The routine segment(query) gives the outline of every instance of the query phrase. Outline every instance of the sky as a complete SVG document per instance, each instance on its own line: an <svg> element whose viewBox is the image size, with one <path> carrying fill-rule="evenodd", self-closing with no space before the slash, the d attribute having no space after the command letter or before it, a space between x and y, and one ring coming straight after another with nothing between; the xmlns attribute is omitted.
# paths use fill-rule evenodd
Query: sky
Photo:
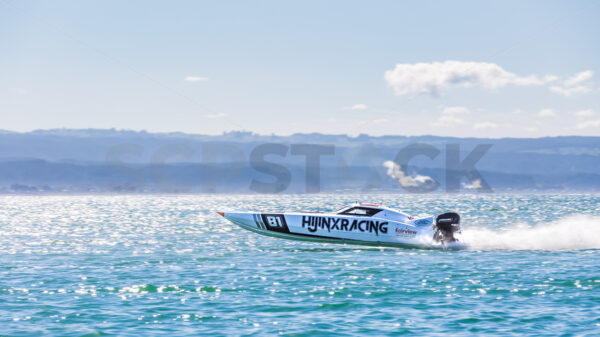
<svg viewBox="0 0 600 337"><path fill-rule="evenodd" d="M241 129L267 135L317 132L333 134L408 135L432 135L466 137L534 137L568 135L600 135L600 1L295 1L162 1L28 1L0 0L0 129L16 131L56 128L103 128L212 134Z"/></svg>

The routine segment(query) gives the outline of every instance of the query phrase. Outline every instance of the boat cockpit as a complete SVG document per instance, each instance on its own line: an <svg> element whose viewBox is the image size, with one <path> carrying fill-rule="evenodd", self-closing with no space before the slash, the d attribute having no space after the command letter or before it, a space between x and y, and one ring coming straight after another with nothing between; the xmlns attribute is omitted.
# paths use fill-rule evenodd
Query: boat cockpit
<svg viewBox="0 0 600 337"><path fill-rule="evenodd" d="M414 218L409 215L377 204L363 203L358 203L351 206L344 207L336 212L336 214L341 215L349 216L372 217L382 218L391 220L404 222L409 221Z"/></svg>

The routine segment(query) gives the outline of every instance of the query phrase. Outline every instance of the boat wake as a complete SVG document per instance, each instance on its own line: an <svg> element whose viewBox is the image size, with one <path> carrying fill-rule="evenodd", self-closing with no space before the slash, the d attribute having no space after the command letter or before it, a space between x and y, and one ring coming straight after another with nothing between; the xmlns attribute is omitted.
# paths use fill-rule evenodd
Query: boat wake
<svg viewBox="0 0 600 337"><path fill-rule="evenodd" d="M532 226L522 224L496 230L484 229L463 229L462 240L471 250L569 250L592 249L600 249L600 217L578 215L568 217L549 223L542 223Z"/></svg>

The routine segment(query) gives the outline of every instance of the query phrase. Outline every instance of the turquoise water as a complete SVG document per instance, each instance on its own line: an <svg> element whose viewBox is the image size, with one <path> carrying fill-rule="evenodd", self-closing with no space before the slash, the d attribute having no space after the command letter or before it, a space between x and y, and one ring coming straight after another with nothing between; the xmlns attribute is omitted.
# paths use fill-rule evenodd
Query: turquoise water
<svg viewBox="0 0 600 337"><path fill-rule="evenodd" d="M600 195L382 195L205 196L0 196L0 335L18 336L45 335L75 336L90 335L269 335L412 335L416 336L465 335L505 336L509 335L600 336ZM380 203L415 214L457 210L463 215L463 238L472 248L464 251L432 251L325 244L278 240L241 230L214 213L223 209L298 210L333 210L357 200Z"/></svg>

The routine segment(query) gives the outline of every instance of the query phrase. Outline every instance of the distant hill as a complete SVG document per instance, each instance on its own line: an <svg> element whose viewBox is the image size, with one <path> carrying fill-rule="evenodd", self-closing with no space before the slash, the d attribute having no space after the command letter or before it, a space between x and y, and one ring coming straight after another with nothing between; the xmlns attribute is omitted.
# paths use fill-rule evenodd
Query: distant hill
<svg viewBox="0 0 600 337"><path fill-rule="evenodd" d="M600 137L503 138L499 139L438 137L434 136L357 136L317 134L294 134L289 136L259 135L248 132L231 132L216 136L178 133L153 133L122 130L78 129L54 129L23 133L0 131L0 193L143 192L168 192L243 193L262 192L295 193L321 191L371 191L426 192L432 189L409 188L416 180L402 180L420 176L435 179L436 192L444 192L447 186L446 178L452 179L453 173L446 170L448 158L458 158L461 162L477 145L488 144L492 146L474 166L493 191L600 191ZM411 148L421 154L411 158L406 166L398 165L399 172L394 173L382 163L394 160L398 154ZM323 151L332 153L320 156L318 175L314 161L309 164L309 175L306 168L306 151L313 149L299 144L323 145ZM461 179L460 191L478 191L480 186L472 173L460 171L456 174L472 177Z"/></svg>

